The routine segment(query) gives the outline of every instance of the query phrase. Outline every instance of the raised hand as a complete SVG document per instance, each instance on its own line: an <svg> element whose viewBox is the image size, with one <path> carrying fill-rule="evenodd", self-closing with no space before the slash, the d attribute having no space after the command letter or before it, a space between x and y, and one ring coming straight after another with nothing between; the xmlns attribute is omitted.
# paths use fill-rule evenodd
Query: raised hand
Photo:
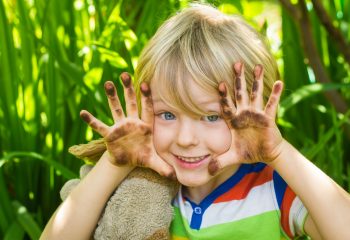
<svg viewBox="0 0 350 240"><path fill-rule="evenodd" d="M135 91L132 85L131 76L127 73L122 73L121 77L124 87L124 93L126 104L127 117L120 104L116 89L112 81L107 81L104 86L112 116L114 121L114 125L108 126L84 109L80 113L81 118L105 139L107 149L110 154L110 160L113 164L118 166L127 165L146 167L151 168L164 176L174 178L175 174L173 168L160 158L157 154L153 146L153 106L150 88L146 83L142 83L140 88L141 92L141 101L142 107L140 120L138 113L138 109Z"/></svg>
<svg viewBox="0 0 350 240"><path fill-rule="evenodd" d="M224 82L219 84L220 101L223 117L226 121L230 129L232 137L231 145L229 150L221 155L214 157L209 165L209 173L213 175L223 168L230 165L240 163L271 162L279 156L283 139L276 125L275 120L277 108L284 84L280 81L276 81L273 86L272 92L265 107L263 101L263 69L261 65L257 65L254 70L254 80L251 91L250 97L246 89L246 83L244 75L244 67L242 63L238 62L233 66L235 74L235 82L234 99L227 92L227 87Z"/></svg>

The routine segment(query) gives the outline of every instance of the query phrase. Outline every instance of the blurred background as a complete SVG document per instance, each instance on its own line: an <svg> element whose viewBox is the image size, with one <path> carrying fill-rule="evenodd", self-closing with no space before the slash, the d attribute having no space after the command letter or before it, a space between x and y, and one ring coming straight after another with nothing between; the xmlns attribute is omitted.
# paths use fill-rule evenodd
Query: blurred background
<svg viewBox="0 0 350 240"><path fill-rule="evenodd" d="M70 146L99 138L79 117L79 110L87 109L105 122L112 123L103 87L105 80L114 80L120 90L119 74L124 71L133 73L141 50L159 26L166 18L187 5L192 1L161 0L73 0L0 0L0 239L12 240L21 239L38 239L48 219L60 203L59 190L67 180L78 176L78 171L83 162L71 156L67 150ZM348 191L350 187L350 69L350 0L274 0L264 1L240 0L208 1L227 14L240 14L260 32L265 35L277 60L282 78L286 86L279 111L278 123L285 138L298 148L311 160Z"/></svg>

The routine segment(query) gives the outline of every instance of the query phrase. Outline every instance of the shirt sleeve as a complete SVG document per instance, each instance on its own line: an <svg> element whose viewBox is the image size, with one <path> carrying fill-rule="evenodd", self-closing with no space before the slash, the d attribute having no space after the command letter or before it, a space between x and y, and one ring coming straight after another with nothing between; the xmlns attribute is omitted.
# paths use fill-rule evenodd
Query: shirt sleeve
<svg viewBox="0 0 350 240"><path fill-rule="evenodd" d="M277 201L281 214L281 226L284 232L291 238L298 236L305 235L304 229L304 225L306 218L308 214L307 210L300 199L286 183L278 173L274 170L273 176L273 180L275 193Z"/></svg>

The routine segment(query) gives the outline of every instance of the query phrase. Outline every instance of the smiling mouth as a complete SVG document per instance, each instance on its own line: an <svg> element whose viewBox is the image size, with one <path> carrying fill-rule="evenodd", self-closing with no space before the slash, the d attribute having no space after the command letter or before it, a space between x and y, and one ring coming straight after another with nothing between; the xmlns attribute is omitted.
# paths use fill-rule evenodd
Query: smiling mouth
<svg viewBox="0 0 350 240"><path fill-rule="evenodd" d="M198 157L185 157L177 155L175 155L179 160L189 163L196 163L201 161L208 157L210 155L206 155Z"/></svg>

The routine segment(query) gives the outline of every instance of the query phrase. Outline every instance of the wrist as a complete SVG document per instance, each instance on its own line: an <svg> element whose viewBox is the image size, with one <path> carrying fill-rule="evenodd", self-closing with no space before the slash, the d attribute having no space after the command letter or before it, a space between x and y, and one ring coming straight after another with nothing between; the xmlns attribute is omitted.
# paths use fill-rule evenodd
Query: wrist
<svg viewBox="0 0 350 240"><path fill-rule="evenodd" d="M279 165L282 164L283 160L285 160L288 153L287 154L285 153L290 151L289 150L292 146L284 139L282 139L281 143L276 147L275 152L276 152L275 156L272 161L268 162L267 164L273 168L275 169L278 168Z"/></svg>
<svg viewBox="0 0 350 240"><path fill-rule="evenodd" d="M98 163L101 162L101 164L102 164L109 168L113 171L114 170L120 172L125 172L125 174L129 174L135 167L136 166L127 165L121 166L113 164L113 158L109 152L107 151L105 151L100 159Z"/></svg>

